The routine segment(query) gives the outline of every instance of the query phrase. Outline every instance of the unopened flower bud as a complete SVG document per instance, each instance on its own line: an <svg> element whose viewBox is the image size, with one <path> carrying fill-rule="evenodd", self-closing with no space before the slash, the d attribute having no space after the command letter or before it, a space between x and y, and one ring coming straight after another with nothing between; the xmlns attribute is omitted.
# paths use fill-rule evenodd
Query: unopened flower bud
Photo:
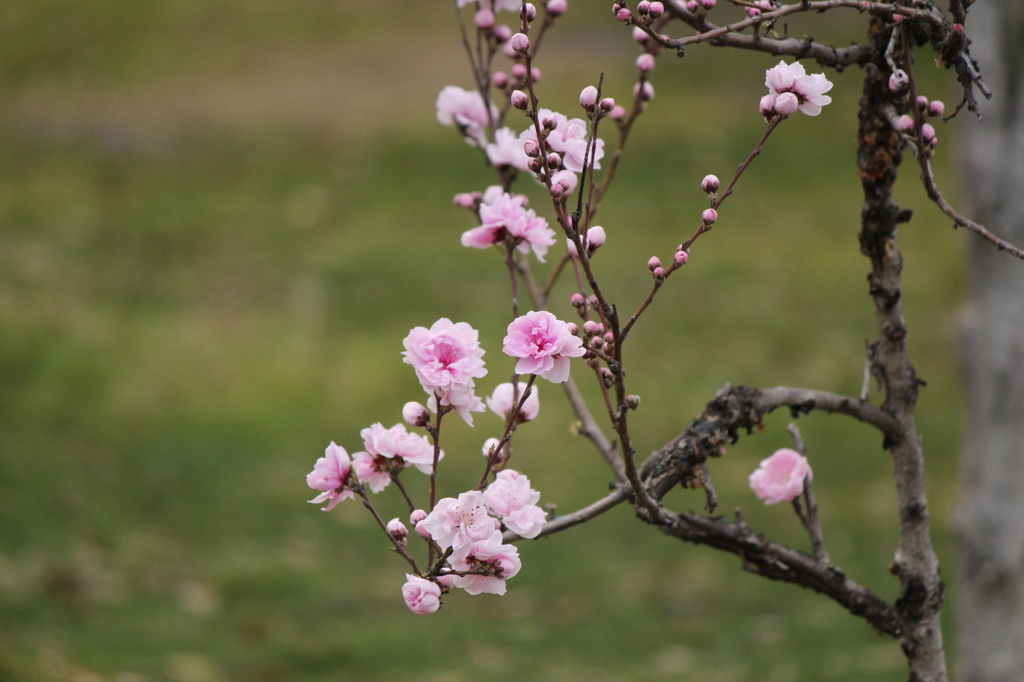
<svg viewBox="0 0 1024 682"><path fill-rule="evenodd" d="M674 262L680 266L685 265L688 261L689 256L688 251L682 250L677 250L674 255Z"/></svg>
<svg viewBox="0 0 1024 682"><path fill-rule="evenodd" d="M928 123L922 125L921 133L923 141L930 146L935 146L937 143L937 136L934 127Z"/></svg>
<svg viewBox="0 0 1024 682"><path fill-rule="evenodd" d="M493 30L493 34L499 42L505 42L511 39L512 33L511 28L505 25L496 25Z"/></svg>
<svg viewBox="0 0 1024 682"><path fill-rule="evenodd" d="M602 98L598 105L601 112L605 114L609 114L615 107L615 100L610 97Z"/></svg>
<svg viewBox="0 0 1024 682"><path fill-rule="evenodd" d="M548 0L545 6L547 14L552 17L562 16L567 10L567 4L566 0Z"/></svg>
<svg viewBox="0 0 1024 682"><path fill-rule="evenodd" d="M709 194L716 192L720 187L720 182L716 175L708 174L701 180L701 190Z"/></svg>
<svg viewBox="0 0 1024 682"><path fill-rule="evenodd" d="M593 112L597 103L598 93L596 87L589 85L582 90L579 99L580 104L587 112Z"/></svg>
<svg viewBox="0 0 1024 682"><path fill-rule="evenodd" d="M604 336L605 343L608 344L614 343L614 336L613 332L609 331L607 331Z"/></svg>
<svg viewBox="0 0 1024 682"><path fill-rule="evenodd" d="M429 423L430 415L426 408L421 404L414 401L409 401L403 407L403 418L405 422L413 426L420 427L425 426Z"/></svg>
<svg viewBox="0 0 1024 682"><path fill-rule="evenodd" d="M570 302L573 307L577 309L582 309L585 307L586 301L583 295L578 293L573 293L570 299Z"/></svg>
<svg viewBox="0 0 1024 682"><path fill-rule="evenodd" d="M636 9L639 14L644 15L648 14L651 2L648 0L640 0L637 5Z"/></svg>
<svg viewBox="0 0 1024 682"><path fill-rule="evenodd" d="M484 457L490 457L490 456L500 443L499 439L491 437L485 440L482 449L482 453Z"/></svg>
<svg viewBox="0 0 1024 682"><path fill-rule="evenodd" d="M661 263L660 259L656 256L652 256L649 260L647 265L648 269L652 271L657 268L661 267Z"/></svg>
<svg viewBox="0 0 1024 682"><path fill-rule="evenodd" d="M590 340L589 344L590 348L595 350L599 350L604 347L604 339L600 336L595 336Z"/></svg>
<svg viewBox="0 0 1024 682"><path fill-rule="evenodd" d="M567 170L560 170L552 175L551 181L553 187L557 185L563 188L562 194L567 194L572 193L576 188L578 184L578 178L574 172Z"/></svg>
<svg viewBox="0 0 1024 682"><path fill-rule="evenodd" d="M697 0L688 0L685 4L686 9L691 13L695 13L699 9L700 5Z"/></svg>
<svg viewBox="0 0 1024 682"><path fill-rule="evenodd" d="M579 326L574 323L570 322L565 325L567 329L571 335L576 336L579 334Z"/></svg>
<svg viewBox="0 0 1024 682"><path fill-rule="evenodd" d="M625 397L625 404L628 409L637 409L640 403L640 396L630 394Z"/></svg>
<svg viewBox="0 0 1024 682"><path fill-rule="evenodd" d="M604 328L602 324L593 320L589 320L584 323L583 330L587 336L594 336L604 332Z"/></svg>
<svg viewBox="0 0 1024 682"><path fill-rule="evenodd" d="M700 0L701 6L706 9L712 9L716 4L716 0Z"/></svg>
<svg viewBox="0 0 1024 682"><path fill-rule="evenodd" d="M549 169L556 170L560 168L562 164L562 159L561 155L555 152L552 152L547 155L547 162Z"/></svg>
<svg viewBox="0 0 1024 682"><path fill-rule="evenodd" d="M527 68L524 64L520 63L515 63L511 68L511 72L513 77L518 81L523 81L527 74Z"/></svg>
<svg viewBox="0 0 1024 682"><path fill-rule="evenodd" d="M797 111L799 106L799 101L796 95L791 92L784 92L778 94L775 99L775 109L778 114L785 117L791 115Z"/></svg>
<svg viewBox="0 0 1024 682"><path fill-rule="evenodd" d="M528 23L532 23L536 18L537 11L535 6L531 3L525 3L525 5L521 8L520 13L520 18L525 19Z"/></svg>
<svg viewBox="0 0 1024 682"><path fill-rule="evenodd" d="M597 309L599 305L599 301L596 295L591 294L588 298L588 305L593 309Z"/></svg>
<svg viewBox="0 0 1024 682"><path fill-rule="evenodd" d="M634 95L639 95L640 99L645 102L653 100L655 95L653 85L648 81L643 81L645 82L634 84Z"/></svg>
<svg viewBox="0 0 1024 682"><path fill-rule="evenodd" d="M482 30L492 29L495 24L495 16L492 10L486 9L481 9L474 15L474 22L477 27Z"/></svg>
<svg viewBox="0 0 1024 682"><path fill-rule="evenodd" d="M532 67L530 71L531 76L531 80L535 83L541 82L541 70L536 67Z"/></svg>
<svg viewBox="0 0 1024 682"><path fill-rule="evenodd" d="M528 157L535 158L539 156L540 149L538 143L533 140L528 140L524 142L524 152Z"/></svg>
<svg viewBox="0 0 1024 682"><path fill-rule="evenodd" d="M914 120L911 116L904 114L899 117L897 121L897 128L900 132L907 133L912 132L915 126Z"/></svg>
<svg viewBox="0 0 1024 682"><path fill-rule="evenodd" d="M481 194L477 191L472 193L462 193L456 194L453 198L453 204L461 208L474 209L476 208L476 202L481 198Z"/></svg>
<svg viewBox="0 0 1024 682"><path fill-rule="evenodd" d="M938 100L934 100L929 103L928 107L928 111L931 116L940 117L944 112L944 103Z"/></svg>
<svg viewBox="0 0 1024 682"><path fill-rule="evenodd" d="M524 92L520 90L514 90L510 96L511 103L514 108L525 111L529 105L529 96Z"/></svg>
<svg viewBox="0 0 1024 682"><path fill-rule="evenodd" d="M507 86L508 82L508 75L502 71L498 71L493 74L492 79L492 83L495 87L499 89L503 89Z"/></svg>
<svg viewBox="0 0 1024 682"><path fill-rule="evenodd" d="M604 244L606 240L606 232L602 226L594 226L589 228L586 234L588 249L591 253Z"/></svg>
<svg viewBox="0 0 1024 682"><path fill-rule="evenodd" d="M509 44L512 50L516 53L522 56L527 56L530 50L530 40L524 33L516 33L510 39Z"/></svg>
<svg viewBox="0 0 1024 682"><path fill-rule="evenodd" d="M702 216L702 222L706 225L711 225L715 223L718 217L717 211L712 208L708 208L703 211Z"/></svg>
<svg viewBox="0 0 1024 682"><path fill-rule="evenodd" d="M652 272L654 279L659 282L663 282L666 278L666 271L661 267L656 267Z"/></svg>
<svg viewBox="0 0 1024 682"><path fill-rule="evenodd" d="M664 13L665 9L663 3L658 0L653 0L649 5L648 14L653 18L657 18L661 17Z"/></svg>
<svg viewBox="0 0 1024 682"><path fill-rule="evenodd" d="M927 110L929 105L929 101L928 98L922 95L918 95L915 100L915 103L918 109L923 112Z"/></svg>
<svg viewBox="0 0 1024 682"><path fill-rule="evenodd" d="M408 534L408 529L397 517L387 523L386 528L389 535L394 539L396 543L402 546L406 546L406 541Z"/></svg>
<svg viewBox="0 0 1024 682"><path fill-rule="evenodd" d="M655 68L655 60L654 56L648 53L644 53L637 57L636 62L636 66L641 73L650 73Z"/></svg>
<svg viewBox="0 0 1024 682"><path fill-rule="evenodd" d="M618 20L623 23L628 24L631 22L632 16L630 11L626 8L620 8L616 14Z"/></svg>
<svg viewBox="0 0 1024 682"><path fill-rule="evenodd" d="M775 102L776 96L772 94L767 94L760 99L759 108L761 115L766 119L770 119L774 112Z"/></svg>
<svg viewBox="0 0 1024 682"><path fill-rule="evenodd" d="M421 509L415 509L410 515L410 524L414 526L425 519L428 516L427 512Z"/></svg>
<svg viewBox="0 0 1024 682"><path fill-rule="evenodd" d="M553 114L549 114L541 119L541 125L543 129L548 131L553 130L558 126L558 120Z"/></svg>

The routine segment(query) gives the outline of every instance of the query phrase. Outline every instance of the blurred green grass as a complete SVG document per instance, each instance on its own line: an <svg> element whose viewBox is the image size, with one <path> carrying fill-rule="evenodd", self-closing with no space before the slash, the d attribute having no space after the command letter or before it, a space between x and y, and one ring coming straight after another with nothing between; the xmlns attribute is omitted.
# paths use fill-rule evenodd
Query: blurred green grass
<svg viewBox="0 0 1024 682"><path fill-rule="evenodd" d="M491 369L482 391L500 379L506 281L494 253L464 252L457 236L473 224L448 202L452 193L481 188L480 160L433 117L433 98L443 85L469 83L448 6L408 2L382 15L350 2L10 1L0 13L0 628L0 680L467 680L482 677L573 680L903 680L899 649L835 606L803 591L750 578L733 559L660 537L622 509L557 537L521 546L525 566L505 597L453 595L431 619L410 617L399 595L403 570L356 504L320 514L303 479L328 440L359 449L358 430L375 421L397 423L402 403L423 395L400 355L404 333L444 315L479 327ZM857 251L859 203L853 144L859 73L836 76L835 106L785 124L753 166L718 223L631 338L631 389L644 399L634 426L640 452L658 447L683 427L723 383L803 385L850 393L859 391L864 341L874 336L864 259ZM762 132L754 107L770 58L694 49L682 61L663 56L655 76L657 98L639 126L601 219L611 241L595 262L625 309L645 295L649 255L669 256L703 206L697 182L708 171L726 178ZM948 573L952 551L947 526L955 485L960 412L955 321L963 284L959 238L926 202L908 166L899 196L917 215L903 231L907 307L915 365L926 381L919 422L927 451L936 540ZM896 585L885 572L894 544L889 465L874 433L833 416L800 421L813 460L829 551L854 578L891 597ZM579 19L556 30L540 59L544 102L570 112L579 89L606 71L606 92L624 100L632 85L630 40L601 9L578 6ZM570 416L552 386L541 386L545 417L518 435L517 456L545 500L567 512L604 494L609 478L592 451L569 433ZM751 525L803 545L792 515L758 506L743 484L759 460L786 441L783 415L761 435L740 441L712 470L726 511L740 506ZM481 443L498 425L483 414L472 431L454 423L447 432L448 494L473 478ZM680 508L699 508L699 494L679 492L672 499ZM924 75L938 95L941 74ZM401 510L385 501L385 518Z"/></svg>

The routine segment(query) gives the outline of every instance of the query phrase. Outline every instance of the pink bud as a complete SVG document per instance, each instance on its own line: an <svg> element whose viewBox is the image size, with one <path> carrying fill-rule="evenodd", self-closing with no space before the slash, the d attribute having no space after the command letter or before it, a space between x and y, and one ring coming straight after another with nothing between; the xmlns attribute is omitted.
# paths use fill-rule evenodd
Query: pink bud
<svg viewBox="0 0 1024 682"><path fill-rule="evenodd" d="M557 152L552 152L547 155L547 163L549 168L556 170L561 167L562 163L562 157Z"/></svg>
<svg viewBox="0 0 1024 682"><path fill-rule="evenodd" d="M546 4L546 11L549 16L554 17L560 16L567 11L567 4L566 0L549 0Z"/></svg>
<svg viewBox="0 0 1024 682"><path fill-rule="evenodd" d="M570 322L566 324L566 328L571 335L575 336L579 335L579 327L574 323Z"/></svg>
<svg viewBox="0 0 1024 682"><path fill-rule="evenodd" d="M532 81L536 83L541 80L541 71L539 68L533 67L530 72Z"/></svg>
<svg viewBox="0 0 1024 682"><path fill-rule="evenodd" d="M428 539L431 537L430 532L426 529L424 521L420 520L414 524L414 529L417 534L418 535L423 538Z"/></svg>
<svg viewBox="0 0 1024 682"><path fill-rule="evenodd" d="M511 93L510 98L511 103L514 108L525 111L529 105L529 96L524 92L520 90L516 90Z"/></svg>
<svg viewBox="0 0 1024 682"><path fill-rule="evenodd" d="M615 105L609 114L612 119L616 121L624 121L626 117L626 112L625 108L619 105Z"/></svg>
<svg viewBox="0 0 1024 682"><path fill-rule="evenodd" d="M490 457L493 451L497 448L500 443L499 439L491 437L491 438L486 439L482 447L482 453L484 457Z"/></svg>
<svg viewBox="0 0 1024 682"><path fill-rule="evenodd" d="M602 324L593 320L589 320L584 323L583 329L586 336L594 336L604 332L604 328Z"/></svg>
<svg viewBox="0 0 1024 682"><path fill-rule="evenodd" d="M518 81L524 81L527 74L527 68L524 64L520 63L515 63L511 69L512 76Z"/></svg>
<svg viewBox="0 0 1024 682"><path fill-rule="evenodd" d="M636 66L641 73L650 73L655 68L655 60L654 56L648 53L644 53L636 59Z"/></svg>
<svg viewBox="0 0 1024 682"><path fill-rule="evenodd" d="M610 97L606 97L601 99L598 106L602 113L609 114L615 107L615 100Z"/></svg>
<svg viewBox="0 0 1024 682"><path fill-rule="evenodd" d="M638 27L634 27L632 30L632 36L633 40L641 45L646 45L650 38L648 34L642 29Z"/></svg>
<svg viewBox="0 0 1024 682"><path fill-rule="evenodd" d="M712 9L716 4L716 0L700 0L701 5L706 9Z"/></svg>
<svg viewBox="0 0 1024 682"><path fill-rule="evenodd" d="M387 523L386 528L389 535L400 545L405 546L408 533L407 527L396 517Z"/></svg>
<svg viewBox="0 0 1024 682"><path fill-rule="evenodd" d="M495 21L495 15L490 9L481 9L475 14L474 21L475 25L480 29L485 30L493 28Z"/></svg>
<svg viewBox="0 0 1024 682"><path fill-rule="evenodd" d="M659 282L663 282L666 278L666 271L661 267L656 267L652 272L654 279Z"/></svg>
<svg viewBox="0 0 1024 682"><path fill-rule="evenodd" d="M618 21L628 24L631 22L632 16L630 11L626 8L621 8L616 14Z"/></svg>
<svg viewBox="0 0 1024 682"><path fill-rule="evenodd" d="M637 5L637 12L642 15L648 14L651 4L649 0L640 0Z"/></svg>
<svg viewBox="0 0 1024 682"><path fill-rule="evenodd" d="M525 3L525 5L521 8L520 13L520 18L524 18L528 23L533 22L536 18L536 7L531 3Z"/></svg>
<svg viewBox="0 0 1024 682"><path fill-rule="evenodd" d="M587 238L588 248L592 251L603 245L606 240L606 233L603 227L599 226L593 226L587 230Z"/></svg>
<svg viewBox="0 0 1024 682"><path fill-rule="evenodd" d="M785 117L789 116L796 112L799 106L799 101L796 95L791 92L784 92L778 94L775 99L775 109L778 114Z"/></svg>
<svg viewBox="0 0 1024 682"><path fill-rule="evenodd" d="M712 225L717 219L718 215L716 210L712 208L708 208L703 211L702 216L702 220L705 225Z"/></svg>
<svg viewBox="0 0 1024 682"><path fill-rule="evenodd" d="M606 344L610 344L614 342L614 336L613 332L609 331L607 331L604 336L604 340Z"/></svg>
<svg viewBox="0 0 1024 682"><path fill-rule="evenodd" d="M944 112L944 103L938 100L934 100L929 103L928 109L930 116L940 117Z"/></svg>
<svg viewBox="0 0 1024 682"><path fill-rule="evenodd" d="M775 102L776 96L772 94L768 94L761 97L759 105L760 113L767 119L772 117L775 107Z"/></svg>
<svg viewBox="0 0 1024 682"><path fill-rule="evenodd" d="M509 42L512 51L522 56L527 56L530 50L530 42L528 37L522 33L516 33L511 38Z"/></svg>
<svg viewBox="0 0 1024 682"><path fill-rule="evenodd" d="M581 309L586 305L586 301L583 295L579 293L575 293L571 295L570 301L572 306L577 309Z"/></svg>
<svg viewBox="0 0 1024 682"><path fill-rule="evenodd" d="M688 261L688 252L684 250L677 250L674 255L674 260L676 264L680 266L685 265Z"/></svg>
<svg viewBox="0 0 1024 682"><path fill-rule="evenodd" d="M499 89L504 89L508 83L508 75L501 71L498 71L493 74L492 78L492 82L495 87Z"/></svg>
<svg viewBox="0 0 1024 682"><path fill-rule="evenodd" d="M656 269L661 267L660 259L656 256L652 256L648 262L648 269L652 271Z"/></svg>
<svg viewBox="0 0 1024 682"><path fill-rule="evenodd" d="M524 142L524 152L528 157L535 158L539 156L540 150L538 143L534 140L528 140Z"/></svg>
<svg viewBox="0 0 1024 682"><path fill-rule="evenodd" d="M567 170L562 170L553 174L551 179L553 188L556 185L561 187L563 195L573 192L576 188L578 184L578 178L574 172Z"/></svg>
<svg viewBox="0 0 1024 682"><path fill-rule="evenodd" d="M648 14L653 18L658 18L664 14L665 9L663 3L658 0L653 0L649 5Z"/></svg>
<svg viewBox="0 0 1024 682"><path fill-rule="evenodd" d="M643 81L645 82L634 84L634 95L638 95L642 101L651 101L654 97L654 89L652 84L647 81Z"/></svg>
<svg viewBox="0 0 1024 682"><path fill-rule="evenodd" d="M410 524L414 526L427 517L427 512L421 509L415 509L410 515Z"/></svg>
<svg viewBox="0 0 1024 682"><path fill-rule="evenodd" d="M636 395L630 394L625 397L625 403L628 409L637 409L640 403L640 397Z"/></svg>
<svg viewBox="0 0 1024 682"><path fill-rule="evenodd" d="M587 112L593 112L597 102L598 94L596 87L589 85L582 90L579 99L580 104Z"/></svg>
<svg viewBox="0 0 1024 682"><path fill-rule="evenodd" d="M686 5L685 3L686 8L689 12L694 13L699 9L700 5L697 0L687 0Z"/></svg>
<svg viewBox="0 0 1024 682"><path fill-rule="evenodd" d="M911 132L914 128L914 119L908 115L904 114L899 117L897 123L897 128L900 132L907 133Z"/></svg>
<svg viewBox="0 0 1024 682"><path fill-rule="evenodd" d="M403 408L403 418L405 422L413 426L421 427L427 425L430 419L430 415L426 408L421 404L414 401L410 401L405 404Z"/></svg>
<svg viewBox="0 0 1024 682"><path fill-rule="evenodd" d="M701 182L701 190L709 194L712 193L717 192L720 186L720 182L716 175L710 174L704 177Z"/></svg>
<svg viewBox="0 0 1024 682"><path fill-rule="evenodd" d="M921 135L925 143L930 146L935 146L937 143L937 136L934 127L928 123L922 125Z"/></svg>
<svg viewBox="0 0 1024 682"><path fill-rule="evenodd" d="M507 25L497 25L493 30L493 34L499 42L506 42L512 37L512 31Z"/></svg>

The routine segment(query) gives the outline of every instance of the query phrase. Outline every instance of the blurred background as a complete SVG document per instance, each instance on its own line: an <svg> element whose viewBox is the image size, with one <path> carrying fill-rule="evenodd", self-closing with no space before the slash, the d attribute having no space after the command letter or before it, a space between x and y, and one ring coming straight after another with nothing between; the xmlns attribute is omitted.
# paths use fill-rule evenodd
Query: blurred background
<svg viewBox="0 0 1024 682"><path fill-rule="evenodd" d="M497 253L463 250L458 236L476 223L450 197L491 183L478 153L435 120L434 101L443 85L472 85L450 3L406 1L370 6L345 0L6 0L0 17L0 680L153 682L534 679L567 680L903 680L906 668L898 646L817 594L751 577L731 557L664 538L621 509L544 541L522 543L523 569L504 596L452 594L430 618L410 615L399 593L406 569L358 503L320 513L304 478L329 441L360 451L362 427L400 422L402 403L426 397L400 355L407 330L445 316L479 328L491 374L477 384L484 395L511 373L499 350L508 319L507 280ZM815 119L797 115L776 133L684 270L671 279L629 341L629 388L644 400L633 422L638 452L650 452L677 434L723 383L804 386L856 395L860 390L865 342L875 337L865 258L858 251L860 197L855 164L856 107L861 73L832 74L834 103ZM657 97L639 123L599 219L610 237L594 263L621 309L632 309L649 289L648 257L668 259L707 205L698 183L707 172L728 179L764 131L757 109L770 56L691 48L683 60L663 54L653 77ZM955 499L961 412L956 347L963 286L961 235L928 203L908 165L896 198L916 215L902 230L910 343L917 372L927 381L919 411L940 560L952 565L948 522ZM896 542L889 462L876 433L844 418L815 415L800 421L811 458L828 551L852 577L891 599L898 585L886 572ZM604 93L626 102L633 88L636 46L602 3L575 2L538 54L542 105L575 116L579 91L605 73ZM517 434L516 465L562 514L604 495L611 476L595 451L575 435L558 387L543 384L541 418ZM787 446L787 415L775 415L711 468L725 514L739 507L753 528L806 549L798 521L786 506L764 508L746 488L746 477L774 448ZM479 415L475 429L450 421L440 491L455 495L479 477L481 443L501 427L494 415ZM817 17L791 19L790 33L859 40L863 16L828 27ZM954 122L940 130L939 180L955 200ZM926 59L920 67L925 94L942 99L950 81ZM678 491L668 499L678 509L700 509L700 492ZM402 512L397 498L380 499L385 520ZM545 206L531 180L518 186Z"/></svg>

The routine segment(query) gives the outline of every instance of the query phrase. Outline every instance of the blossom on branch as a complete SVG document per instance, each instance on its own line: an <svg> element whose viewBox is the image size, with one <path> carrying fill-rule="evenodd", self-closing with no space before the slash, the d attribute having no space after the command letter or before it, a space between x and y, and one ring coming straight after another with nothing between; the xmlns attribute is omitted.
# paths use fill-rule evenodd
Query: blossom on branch
<svg viewBox="0 0 1024 682"><path fill-rule="evenodd" d="M409 433L401 423L386 430L379 422L361 431L366 451L352 454L353 467L360 482L368 486L372 492L377 493L387 487L391 480L391 473L399 471L409 463L427 475L432 471L434 448L429 440L421 435ZM438 455L439 460L444 456L442 450Z"/></svg>
<svg viewBox="0 0 1024 682"><path fill-rule="evenodd" d="M781 60L778 65L766 71L765 83L770 93L761 99L761 113L774 111L786 117L798 109L803 113L812 116L819 115L822 107L832 102L831 97L825 95L834 85L822 74L807 74L803 66L798 61L787 65Z"/></svg>
<svg viewBox="0 0 1024 682"><path fill-rule="evenodd" d="M550 149L562 155L562 167L575 173L581 173L584 168L584 160L586 156L588 143L588 126L586 121L578 118L568 119L565 115L542 108L538 113L539 118L542 123L548 122L553 124L545 139ZM599 160L604 156L604 140L597 139L591 151L595 170L600 168ZM528 141L537 143L536 129L532 125L519 136L524 144Z"/></svg>
<svg viewBox="0 0 1024 682"><path fill-rule="evenodd" d="M585 354L582 339L572 334L566 323L558 319L548 311L531 311L513 320L509 325L503 343L503 350L508 356L519 358L514 371L519 374L536 374L554 383L563 383L569 378L569 357L579 357Z"/></svg>
<svg viewBox="0 0 1024 682"><path fill-rule="evenodd" d="M516 403L522 396L526 388L526 383L518 382L515 391L511 382L507 382L498 385L494 390L491 396L486 401L488 408L500 417L506 418ZM539 411L539 398L537 386L532 386L530 395L524 402L517 416L517 422L527 422L535 419Z"/></svg>
<svg viewBox="0 0 1024 682"><path fill-rule="evenodd" d="M754 493L767 505L771 505L796 499L803 492L805 481L813 478L812 471L807 459L794 450L783 448L761 462L758 469L749 476L749 484Z"/></svg>
<svg viewBox="0 0 1024 682"><path fill-rule="evenodd" d="M446 318L441 318L429 329L418 327L412 329L403 342L405 347L404 362L412 365L423 388L431 397L428 401L428 408L437 409L435 396L439 397L441 406L452 406L468 424L472 425L472 417L470 413L484 411L484 404L474 393L474 379L485 376L487 372L482 359L484 352L479 345L477 331L465 322L453 323Z"/></svg>
<svg viewBox="0 0 1024 682"><path fill-rule="evenodd" d="M423 521L424 528L442 549L456 548L484 540L497 532L497 521L488 515L483 493L475 490L461 493L458 498L444 498L438 501L434 508Z"/></svg>
<svg viewBox="0 0 1024 682"><path fill-rule="evenodd" d="M484 492L485 501L489 510L502 519L505 526L522 537L528 539L536 537L541 533L547 514L537 504L541 493L532 489L528 478L511 469L506 469L498 472L494 482L490 484Z"/></svg>
<svg viewBox="0 0 1024 682"><path fill-rule="evenodd" d="M539 261L543 262L548 248L556 242L554 232L543 217L538 217L533 210L526 207L527 199L524 195L514 195L504 192L499 186L492 186L485 191L479 210L479 217L483 224L464 233L461 238L461 243L467 247L483 249L495 244L503 243L506 237L510 237L520 252L527 253L532 249Z"/></svg>
<svg viewBox="0 0 1024 682"><path fill-rule="evenodd" d="M438 120L445 125L456 125L463 133L467 142L475 146L483 147L486 143L485 130L499 119L499 113L494 103L486 103L479 92L465 90L456 86L446 86L440 93L436 102Z"/></svg>
<svg viewBox="0 0 1024 682"><path fill-rule="evenodd" d="M419 615L425 615L436 612L440 607L441 588L435 583L414 575L406 574L407 581L402 588L403 596L407 605L412 612Z"/></svg>
<svg viewBox="0 0 1024 682"><path fill-rule="evenodd" d="M323 511L331 511L339 502L355 496L350 486L352 470L351 461L346 450L332 441L326 449L323 457L317 459L313 471L307 475L307 483L309 487L324 492L308 502L314 503L329 502Z"/></svg>
<svg viewBox="0 0 1024 682"><path fill-rule="evenodd" d="M452 554L449 561L453 571L481 571L481 573L455 576L452 584L472 595L483 593L502 595L506 592L505 581L518 573L522 565L516 546L502 543L502 535L496 531L483 540L457 547Z"/></svg>

